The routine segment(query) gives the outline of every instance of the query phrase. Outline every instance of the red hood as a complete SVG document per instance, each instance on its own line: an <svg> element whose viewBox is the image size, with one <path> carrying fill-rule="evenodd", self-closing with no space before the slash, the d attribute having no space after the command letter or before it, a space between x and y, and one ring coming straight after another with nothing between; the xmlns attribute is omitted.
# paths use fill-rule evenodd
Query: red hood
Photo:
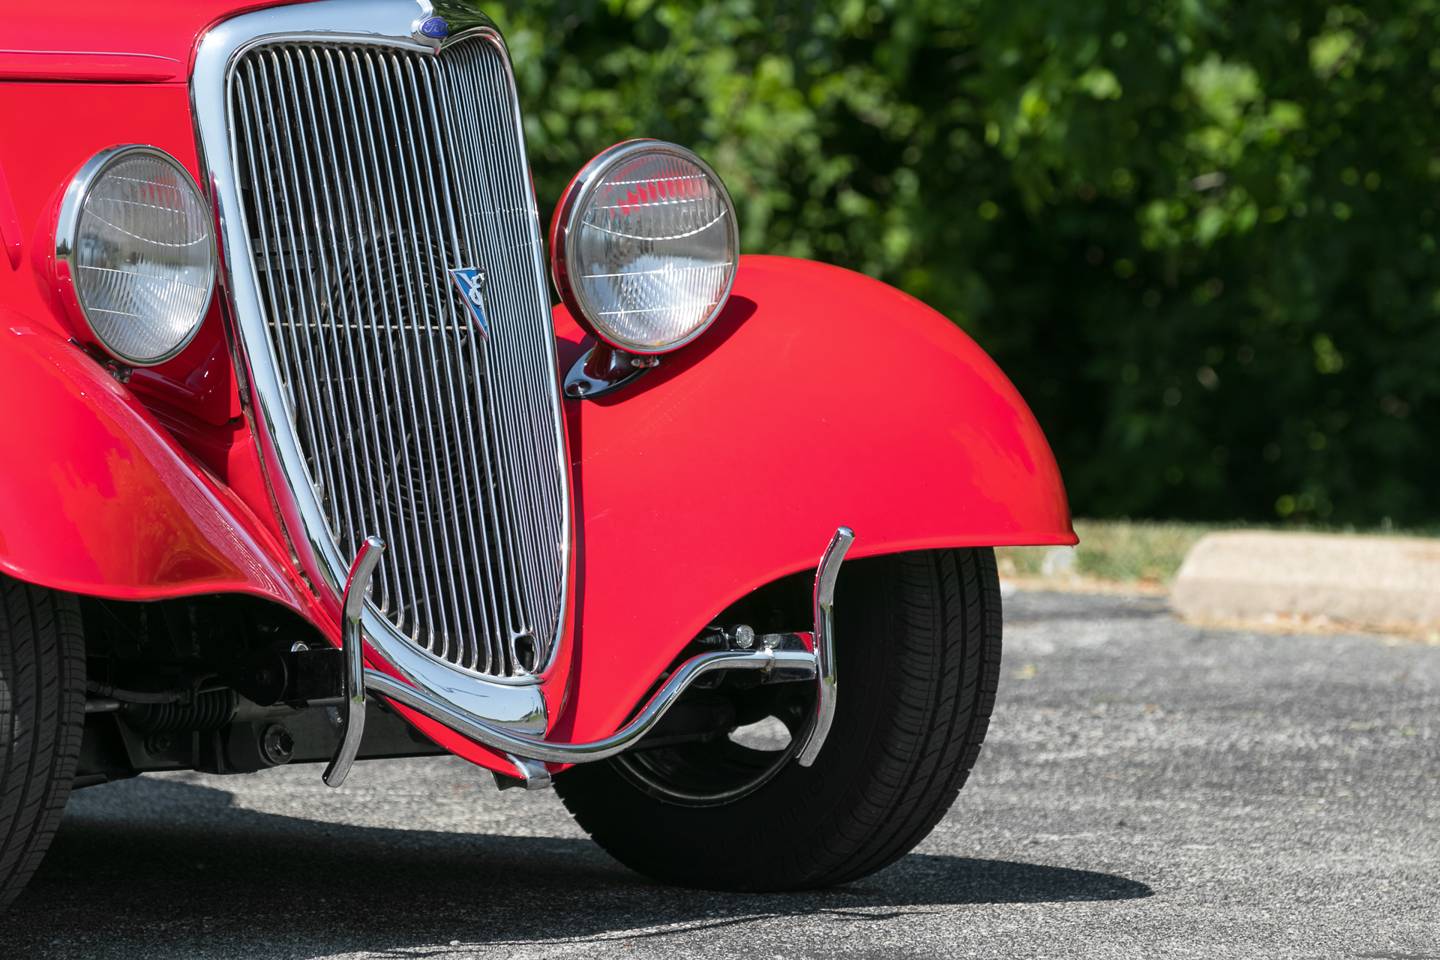
<svg viewBox="0 0 1440 960"><path fill-rule="evenodd" d="M261 7L278 5L289 0L153 0L131 4L120 0L71 0L59 6L20 4L4 14L4 28L0 35L0 80L71 80L148 82L185 81L197 40L212 24L236 14Z"/></svg>

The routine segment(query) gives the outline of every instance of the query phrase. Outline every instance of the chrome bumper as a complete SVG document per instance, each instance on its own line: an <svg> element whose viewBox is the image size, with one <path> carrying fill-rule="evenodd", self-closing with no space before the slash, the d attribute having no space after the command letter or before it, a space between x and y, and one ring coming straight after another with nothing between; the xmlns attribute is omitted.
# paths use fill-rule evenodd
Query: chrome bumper
<svg viewBox="0 0 1440 960"><path fill-rule="evenodd" d="M713 671L754 670L785 673L796 679L816 680L816 713L796 757L802 767L813 764L825 742L834 718L837 694L833 617L834 594L840 566L856 536L848 526L838 528L820 558L814 585L812 650L781 650L768 643L755 650L730 650L702 653L683 662L633 719L610 736L585 743L557 742L506 729L485 718L364 664L363 611L369 581L385 547L379 537L368 537L351 566L342 601L342 647L345 660L342 737L336 753L324 773L324 782L334 788L343 783L358 752L364 728L368 690L381 694L510 758L530 788L549 785L548 763L582 763L606 759L627 750L645 736L698 678Z"/></svg>

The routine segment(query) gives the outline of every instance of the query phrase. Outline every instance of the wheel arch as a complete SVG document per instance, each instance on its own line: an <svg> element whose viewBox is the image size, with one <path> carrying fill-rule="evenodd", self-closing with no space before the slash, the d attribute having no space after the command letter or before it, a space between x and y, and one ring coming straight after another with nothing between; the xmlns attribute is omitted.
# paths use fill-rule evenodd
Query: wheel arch
<svg viewBox="0 0 1440 960"><path fill-rule="evenodd" d="M678 652L713 616L755 591L813 569L828 538L841 523L856 529L852 560L916 550L1075 543L1059 469L1040 428L1014 386L970 337L934 310L894 288L838 267L778 257L744 257L729 304L706 337L613 394L565 403L576 500L578 562L572 676L557 734L580 740L611 733ZM564 306L555 308L563 369L589 346Z"/></svg>

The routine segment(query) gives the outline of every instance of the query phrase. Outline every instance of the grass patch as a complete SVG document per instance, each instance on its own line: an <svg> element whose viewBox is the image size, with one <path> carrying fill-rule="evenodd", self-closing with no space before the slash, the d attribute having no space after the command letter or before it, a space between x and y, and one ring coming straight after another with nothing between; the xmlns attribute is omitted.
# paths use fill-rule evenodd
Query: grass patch
<svg viewBox="0 0 1440 960"><path fill-rule="evenodd" d="M1057 578L1078 577L1122 583L1166 585L1173 579L1191 546L1207 533L1222 529L1235 529L1234 525L1118 520L1075 520L1074 526L1081 542L1072 552L1067 548L1002 548L996 551L1001 575L1014 578Z"/></svg>
<svg viewBox="0 0 1440 960"><path fill-rule="evenodd" d="M1013 579L1045 580L1062 587L1067 580L1083 587L1104 583L1164 588L1173 580L1190 548L1203 536L1214 531L1253 530L1272 530L1285 532L1440 538L1440 527L1433 526L1399 529L1389 524L1367 527L1327 525L1271 525L1256 523L1201 523L1139 520L1074 520L1074 527L1081 542L1076 548L1041 547L1000 547L996 552L1001 575Z"/></svg>

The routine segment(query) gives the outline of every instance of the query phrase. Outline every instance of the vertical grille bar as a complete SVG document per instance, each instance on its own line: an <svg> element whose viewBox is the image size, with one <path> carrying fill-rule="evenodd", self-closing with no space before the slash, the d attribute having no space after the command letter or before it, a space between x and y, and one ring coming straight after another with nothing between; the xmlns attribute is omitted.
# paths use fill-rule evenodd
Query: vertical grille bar
<svg viewBox="0 0 1440 960"><path fill-rule="evenodd" d="M481 156L481 162L460 166L468 181L457 193L479 199L477 204L461 204L467 223L467 239L478 258L498 260L509 273L502 278L509 306L523 316L544 316L548 305L540 300L543 291L521 281L525 266L523 258L507 257L506 243L525 227L524 220L536 215L521 199L528 195L528 184L523 183L523 159L518 154L518 143L486 138L484 130L506 123L505 104L481 95L485 86L506 80L495 72L501 62L487 63L475 48L462 48L447 62L455 100L480 105L480 109L468 114L455 108L445 111L453 119L451 134L457 153ZM528 425L511 420L508 453L512 473L521 475L520 495L525 498L523 516L534 532L539 517L533 497L537 495L558 496L559 490L546 490L537 481L535 460L515 456L516 427L523 429ZM539 388L536 377L544 372L543 364L537 368L533 354L526 362L501 372L507 396ZM536 592L561 589L563 570L551 584L532 563L527 573L527 589ZM516 350L535 352L535 337L519 339ZM532 431L537 425L532 411L516 411L516 417L530 415ZM563 508L552 498L550 509Z"/></svg>
<svg viewBox="0 0 1440 960"><path fill-rule="evenodd" d="M231 70L229 100L237 174L268 339L278 372L284 404L327 528L323 532L342 557L352 557L367 534L382 534L390 548L372 584L370 598L399 633L424 650L462 670L495 678L520 677L547 663L564 606L566 505L556 420L557 401L548 295L538 269L540 229L516 127L510 67L495 44L479 37L460 40L436 56L408 49L325 41L276 39L242 53ZM489 337L480 332L449 273L464 266L482 269Z"/></svg>

